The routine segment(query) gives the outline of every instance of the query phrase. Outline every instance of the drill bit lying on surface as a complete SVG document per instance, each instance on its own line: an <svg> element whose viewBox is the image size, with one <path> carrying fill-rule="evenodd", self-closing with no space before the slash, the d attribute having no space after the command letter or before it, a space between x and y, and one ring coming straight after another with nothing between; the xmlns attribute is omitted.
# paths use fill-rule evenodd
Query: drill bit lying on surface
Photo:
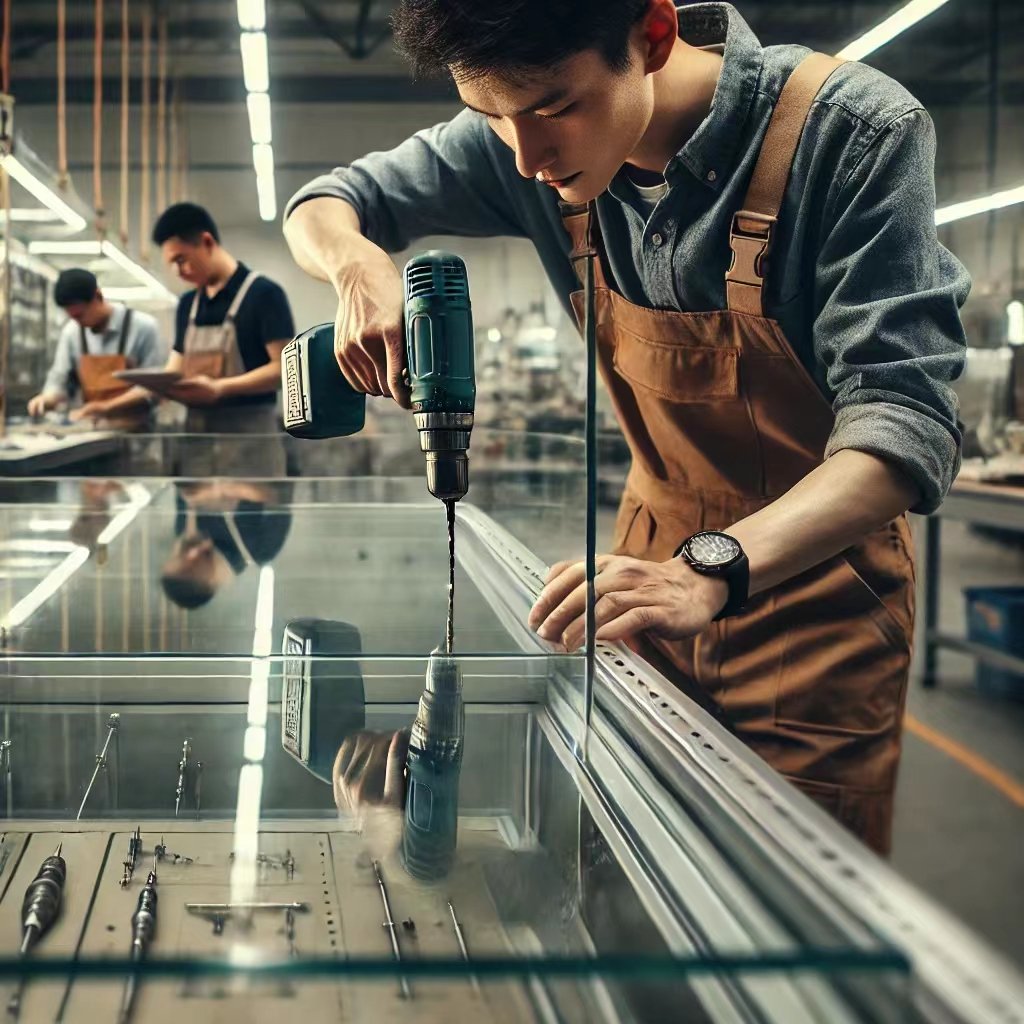
<svg viewBox="0 0 1024 1024"><path fill-rule="evenodd" d="M136 909L131 919L132 944L131 949L131 960L133 964L140 963L145 957L155 932L157 917L157 876L156 869L157 859L154 855L153 867L148 875L146 883L139 895ZM131 1017L138 986L138 976L134 971L127 980L119 1014L119 1024L127 1024Z"/></svg>
<svg viewBox="0 0 1024 1024"><path fill-rule="evenodd" d="M183 743L182 751L182 755L178 765L178 777L176 789L175 808L175 819L179 816L180 806L186 783L186 775L189 764L188 760L191 749L190 738L186 738Z"/></svg>
<svg viewBox="0 0 1024 1024"><path fill-rule="evenodd" d="M60 842L54 854L43 861L37 874L27 888L23 902L21 919L22 935L19 957L24 959L53 924L60 910L68 866L61 855L62 846ZM7 1006L7 1014L15 1019L19 1016L21 1000L26 981L24 975Z"/></svg>
<svg viewBox="0 0 1024 1024"><path fill-rule="evenodd" d="M137 863L138 857L142 850L141 827L138 825L136 831L130 835L129 839L128 852L126 859L123 863L124 870L119 884L122 888L126 888L130 884Z"/></svg>
<svg viewBox="0 0 1024 1024"><path fill-rule="evenodd" d="M382 927L388 931L392 950L393 958L397 964L401 964L402 958L395 924L385 883L382 875L379 861L373 860L372 865L378 885L385 915ZM407 978L402 974L399 979L400 996L406 999L412 999L412 992Z"/></svg>

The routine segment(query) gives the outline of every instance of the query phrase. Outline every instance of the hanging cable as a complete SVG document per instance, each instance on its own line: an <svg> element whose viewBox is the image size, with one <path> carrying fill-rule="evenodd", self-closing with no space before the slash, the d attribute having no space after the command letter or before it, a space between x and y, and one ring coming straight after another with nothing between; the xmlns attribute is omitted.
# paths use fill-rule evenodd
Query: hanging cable
<svg viewBox="0 0 1024 1024"><path fill-rule="evenodd" d="M119 234L123 248L127 246L129 238L128 232L129 210L129 130L130 84L130 21L129 0L122 0L121 13L122 28L121 41L121 112L120 223Z"/></svg>
<svg viewBox="0 0 1024 1024"><path fill-rule="evenodd" d="M69 180L67 142L66 63L66 0L57 0L57 123L58 165L58 182L61 189L66 189Z"/></svg>
<svg viewBox="0 0 1024 1024"><path fill-rule="evenodd" d="M180 140L179 135L180 101L179 97L180 81L176 74L171 87L169 162L170 186L170 200L172 204L181 201L180 182L178 171L180 159Z"/></svg>
<svg viewBox="0 0 1024 1024"><path fill-rule="evenodd" d="M158 70L157 127L156 161L156 199L158 212L162 212L167 206L167 18L166 12L161 12L158 17L158 52L157 56Z"/></svg>
<svg viewBox="0 0 1024 1024"><path fill-rule="evenodd" d="M102 183L102 144L103 62L104 20L103 0L94 0L95 8L94 79L93 126L93 203L96 214L96 226L98 234L102 237L105 232L105 214Z"/></svg>
<svg viewBox="0 0 1024 1024"><path fill-rule="evenodd" d="M142 58L141 137L140 182L141 197L140 202L140 235L139 250L141 258L148 260L150 248L149 222L150 218L150 49L152 29L151 9L149 3L144 3L142 21Z"/></svg>
<svg viewBox="0 0 1024 1024"><path fill-rule="evenodd" d="M11 0L3 0L3 37L0 46L0 81L2 81L2 92L9 95L10 91L10 48L11 26Z"/></svg>

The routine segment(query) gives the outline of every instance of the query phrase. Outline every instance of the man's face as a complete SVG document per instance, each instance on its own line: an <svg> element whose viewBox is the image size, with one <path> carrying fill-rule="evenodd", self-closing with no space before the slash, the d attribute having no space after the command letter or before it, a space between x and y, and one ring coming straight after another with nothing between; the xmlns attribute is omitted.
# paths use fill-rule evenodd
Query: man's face
<svg viewBox="0 0 1024 1024"><path fill-rule="evenodd" d="M634 50L626 71L613 71L598 50L587 50L563 60L556 68L514 81L494 75L460 80L456 75L456 84L464 104L487 115L490 127L515 153L518 172L526 178L537 178L556 189L562 200L575 203L588 202L602 193L639 143L651 120L654 99L652 81Z"/></svg>
<svg viewBox="0 0 1024 1024"><path fill-rule="evenodd" d="M77 302L66 305L63 309L69 318L87 329L94 329L100 325L104 318L105 307L102 299L98 293L90 302Z"/></svg>
<svg viewBox="0 0 1024 1024"><path fill-rule="evenodd" d="M214 242L213 237L204 231L197 242L191 242L178 238L170 238L161 245L162 258L167 265L172 268L181 280L197 287L205 286L210 276L210 266Z"/></svg>

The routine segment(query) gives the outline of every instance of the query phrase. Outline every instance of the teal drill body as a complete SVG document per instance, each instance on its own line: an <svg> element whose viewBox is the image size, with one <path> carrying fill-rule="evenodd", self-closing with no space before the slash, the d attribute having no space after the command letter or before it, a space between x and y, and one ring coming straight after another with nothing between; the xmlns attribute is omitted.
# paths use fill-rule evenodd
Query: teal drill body
<svg viewBox="0 0 1024 1024"><path fill-rule="evenodd" d="M426 463L428 489L441 500L459 500L468 490L468 450L475 403L474 336L466 266L457 255L430 250L409 260L403 272L406 362L414 417ZM334 352L335 325L324 323L297 336L282 353L282 382L284 398L284 426L294 436L306 438L338 437L358 433L365 424L365 394L352 388L338 367Z"/></svg>

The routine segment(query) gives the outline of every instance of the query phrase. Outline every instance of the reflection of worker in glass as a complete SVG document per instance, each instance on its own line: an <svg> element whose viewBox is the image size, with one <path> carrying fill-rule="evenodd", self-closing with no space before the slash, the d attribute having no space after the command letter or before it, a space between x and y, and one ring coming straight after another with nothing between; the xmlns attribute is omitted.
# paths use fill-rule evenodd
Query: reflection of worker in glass
<svg viewBox="0 0 1024 1024"><path fill-rule="evenodd" d="M150 407L150 395L138 389L133 389L112 375L118 370L163 366L164 354L156 321L149 315L106 300L93 274L85 268L63 270L55 283L54 302L68 314L43 389L28 402L28 413L33 416L39 416L65 402L69 396L81 390L84 405L73 413L73 418L144 416Z"/></svg>
<svg viewBox="0 0 1024 1024"><path fill-rule="evenodd" d="M99 538L111 521L114 514L112 506L126 495L124 483L114 480L84 480L80 486L80 505L69 531L70 540L96 554L99 547Z"/></svg>
<svg viewBox="0 0 1024 1024"><path fill-rule="evenodd" d="M205 605L221 589L252 564L265 565L272 561L283 547L291 526L291 515L280 486L236 480L179 485L176 497L175 542L162 570L161 582L167 596L177 605L191 609Z"/></svg>

